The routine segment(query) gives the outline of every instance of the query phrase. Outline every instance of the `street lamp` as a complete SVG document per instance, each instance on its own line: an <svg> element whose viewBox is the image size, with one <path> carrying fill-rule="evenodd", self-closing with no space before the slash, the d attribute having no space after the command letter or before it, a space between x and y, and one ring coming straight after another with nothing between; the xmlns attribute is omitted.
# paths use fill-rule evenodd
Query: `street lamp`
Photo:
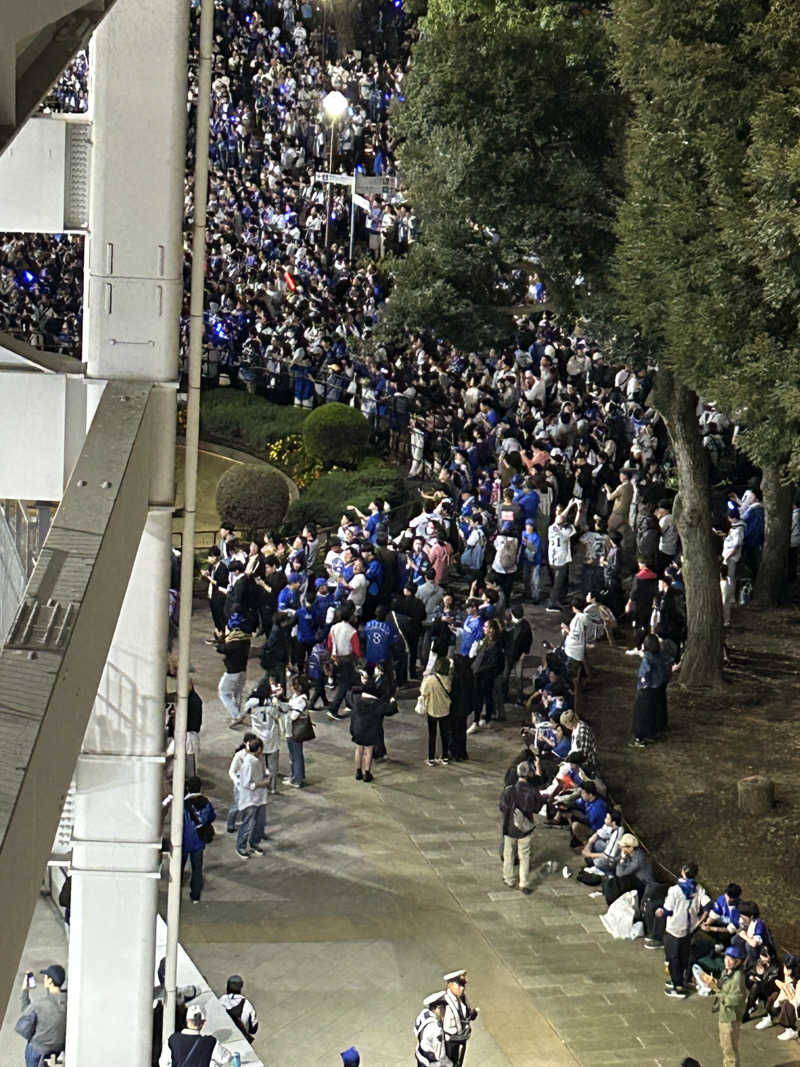
<svg viewBox="0 0 800 1067"><path fill-rule="evenodd" d="M329 174L332 173L334 157L334 139L336 123L346 114L349 106L347 98L340 91L334 90L326 95L321 103L324 111L331 123L330 136L329 165ZM329 244L329 230L331 206L332 185L329 180L326 203L325 249Z"/></svg>

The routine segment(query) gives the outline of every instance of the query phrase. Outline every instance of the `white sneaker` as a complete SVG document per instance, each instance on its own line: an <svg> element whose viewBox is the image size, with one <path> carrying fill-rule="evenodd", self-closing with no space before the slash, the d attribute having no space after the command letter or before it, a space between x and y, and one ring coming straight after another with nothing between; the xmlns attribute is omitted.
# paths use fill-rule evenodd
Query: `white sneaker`
<svg viewBox="0 0 800 1067"><path fill-rule="evenodd" d="M755 1029L762 1030L770 1028L774 1025L774 1022L770 1015L765 1015L760 1021L755 1024Z"/></svg>
<svg viewBox="0 0 800 1067"><path fill-rule="evenodd" d="M600 890L594 890L588 894L589 898L594 899L598 898L603 896L603 892Z"/></svg>
<svg viewBox="0 0 800 1067"><path fill-rule="evenodd" d="M638 648L634 647L625 651L626 655L630 656L643 655Z"/></svg>
<svg viewBox="0 0 800 1067"><path fill-rule="evenodd" d="M786 1028L782 1033L778 1035L778 1040L785 1041L791 1040L797 1038L797 1033L794 1029Z"/></svg>
<svg viewBox="0 0 800 1067"><path fill-rule="evenodd" d="M564 865L561 872L564 879L568 879L572 877L572 873L567 865Z"/></svg>
<svg viewBox="0 0 800 1067"><path fill-rule="evenodd" d="M468 728L466 732L469 735L473 735L478 731L478 727L477 723L472 723Z"/></svg>

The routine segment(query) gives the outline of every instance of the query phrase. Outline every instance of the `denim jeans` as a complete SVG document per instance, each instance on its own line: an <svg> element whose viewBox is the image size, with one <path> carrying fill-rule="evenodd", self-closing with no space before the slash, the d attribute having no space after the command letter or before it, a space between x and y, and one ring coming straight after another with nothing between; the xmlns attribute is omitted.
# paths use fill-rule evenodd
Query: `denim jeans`
<svg viewBox="0 0 800 1067"><path fill-rule="evenodd" d="M292 785L302 785L305 778L305 765L303 747L303 743L295 741L291 739L287 739L290 762L290 777Z"/></svg>
<svg viewBox="0 0 800 1067"><path fill-rule="evenodd" d="M524 593L527 592L530 596L533 602L538 602L541 595L541 569L539 564L523 563L523 577Z"/></svg>
<svg viewBox="0 0 800 1067"><path fill-rule="evenodd" d="M45 1053L35 1049L29 1042L25 1048L25 1067L39 1067L41 1060Z"/></svg>
<svg viewBox="0 0 800 1067"><path fill-rule="evenodd" d="M182 866L184 869L188 857L191 864L191 872L189 890L190 899L195 902L200 900L203 884L203 865L204 849L200 849L195 851L189 852L184 851L182 855Z"/></svg>
<svg viewBox="0 0 800 1067"><path fill-rule="evenodd" d="M266 804L252 805L242 811L242 821L237 838L237 850L243 851L260 843L264 836L266 820Z"/></svg>
<svg viewBox="0 0 800 1067"><path fill-rule="evenodd" d="M246 680L246 672L229 673L224 672L218 684L218 694L220 700L233 719L240 719L242 712L242 697Z"/></svg>
<svg viewBox="0 0 800 1067"><path fill-rule="evenodd" d="M228 813L226 827L228 832L233 832L236 826L236 819L238 812L238 786L234 784L233 789L233 801Z"/></svg>

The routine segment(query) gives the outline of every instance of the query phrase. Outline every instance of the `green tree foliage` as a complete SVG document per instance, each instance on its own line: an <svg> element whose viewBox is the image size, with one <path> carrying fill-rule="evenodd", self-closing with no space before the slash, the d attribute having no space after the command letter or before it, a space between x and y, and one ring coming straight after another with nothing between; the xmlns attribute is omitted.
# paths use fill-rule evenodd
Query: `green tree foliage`
<svg viewBox="0 0 800 1067"><path fill-rule="evenodd" d="M369 441L370 430L368 421L360 411L340 403L328 403L314 410L306 419L303 425L303 439L305 448L310 458L328 465L345 466L355 466L362 457Z"/></svg>
<svg viewBox="0 0 800 1067"><path fill-rule="evenodd" d="M401 470L368 456L355 471L335 471L324 474L305 489L298 500L292 503L286 516L284 530L287 535L294 534L308 521L313 521L322 527L337 527L345 506L351 504L366 513L370 501L378 497L396 506L404 501L406 496L405 482Z"/></svg>
<svg viewBox="0 0 800 1067"><path fill-rule="evenodd" d="M397 108L393 118L400 141L400 166L404 185L421 222L420 239L405 263L398 267L393 303L433 318L428 324L446 333L470 305L482 309L493 300L496 269L536 253L551 291L564 302L575 298L574 278L581 273L600 284L613 243L612 227L615 180L615 134L622 115L621 100L609 78L610 48L606 20L593 5L499 1L495 3L431 4L413 52L404 105ZM438 278L441 286L434 297L428 291Z"/></svg>
<svg viewBox="0 0 800 1067"><path fill-rule="evenodd" d="M800 395L797 387L800 364L797 312L800 225L796 222L799 187L800 83L795 60L800 18L796 7L777 0L701 0L674 4L619 0L613 27L621 81L635 103L625 156L628 193L619 215L618 286L625 315L640 332L641 342L675 373L675 380L718 402L746 424L740 444L763 469L769 491L766 556L774 559L765 573L773 590L779 589L787 549L789 496L779 491L781 481L800 469Z"/></svg>
<svg viewBox="0 0 800 1067"><path fill-rule="evenodd" d="M222 475L217 486L216 503L218 513L223 519L231 521L236 528L252 538L271 530L277 529L286 514L289 503L289 490L286 480L277 472L258 464L234 464Z"/></svg>

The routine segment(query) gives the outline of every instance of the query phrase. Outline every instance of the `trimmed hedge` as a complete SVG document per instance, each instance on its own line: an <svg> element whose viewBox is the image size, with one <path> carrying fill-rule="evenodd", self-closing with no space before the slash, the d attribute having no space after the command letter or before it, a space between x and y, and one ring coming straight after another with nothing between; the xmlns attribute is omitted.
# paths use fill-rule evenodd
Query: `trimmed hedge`
<svg viewBox="0 0 800 1067"><path fill-rule="evenodd" d="M254 539L260 534L277 529L286 514L289 503L289 490L286 480L278 473L260 465L250 464L235 464L224 473L218 483L216 493L217 509L222 521L231 521L236 528L249 538Z"/></svg>
<svg viewBox="0 0 800 1067"><path fill-rule="evenodd" d="M201 400L200 427L202 436L242 446L243 450L259 455L265 455L269 443L293 434L300 434L308 412L304 409L274 404L260 396L229 388L204 392Z"/></svg>
<svg viewBox="0 0 800 1067"><path fill-rule="evenodd" d="M303 440L306 451L311 459L328 465L345 466L355 466L363 455L370 437L369 423L361 412L344 404L332 401L312 411L303 424Z"/></svg>
<svg viewBox="0 0 800 1067"><path fill-rule="evenodd" d="M369 502L376 497L387 500L395 507L406 500L406 487L402 474L395 468L380 461L376 464L374 457L368 457L363 468L355 471L335 471L324 474L305 489L298 500L292 503L286 516L283 528L286 534L295 533L309 521L314 521L321 527L337 526L346 505L353 504L366 514Z"/></svg>

